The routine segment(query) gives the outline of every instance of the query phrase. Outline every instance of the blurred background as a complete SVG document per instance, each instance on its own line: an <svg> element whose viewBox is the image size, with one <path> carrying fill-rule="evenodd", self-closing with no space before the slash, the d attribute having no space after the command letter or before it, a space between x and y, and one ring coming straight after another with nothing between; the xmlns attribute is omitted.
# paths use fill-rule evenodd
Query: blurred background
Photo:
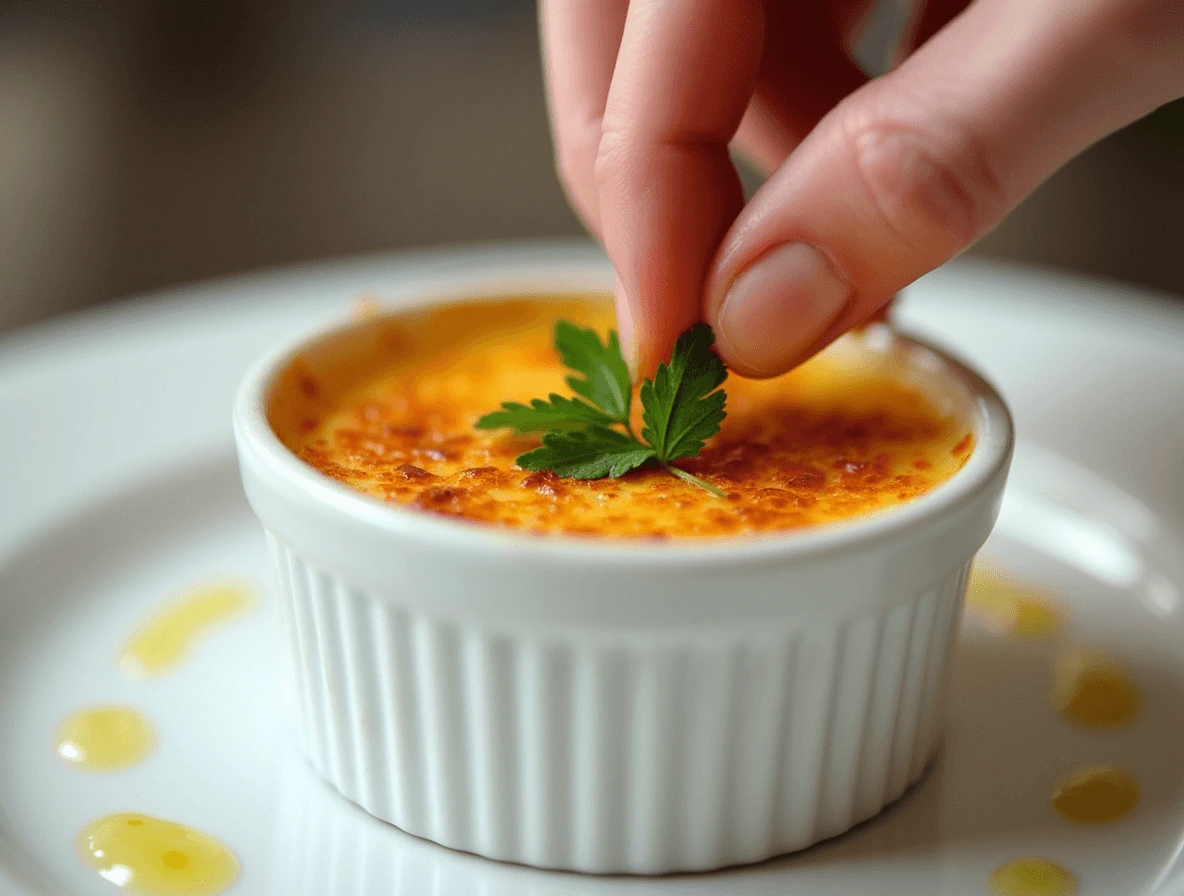
<svg viewBox="0 0 1184 896"><path fill-rule="evenodd" d="M319 258L462 241L577 235L583 231L568 208L553 171L532 0L344 0L333 4L296 0L130 0L100 3L0 1L0 329L125 295L188 280ZM1176 103L1108 139L1067 166L971 251L1125 279L1184 293L1184 105ZM901 22L901 4L888 1L876 13L862 51L874 69L877 49Z"/></svg>

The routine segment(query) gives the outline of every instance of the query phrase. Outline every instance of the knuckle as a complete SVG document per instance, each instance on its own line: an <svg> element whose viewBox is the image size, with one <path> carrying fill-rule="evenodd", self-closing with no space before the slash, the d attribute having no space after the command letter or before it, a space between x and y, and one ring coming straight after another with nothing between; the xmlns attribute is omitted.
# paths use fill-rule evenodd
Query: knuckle
<svg viewBox="0 0 1184 896"><path fill-rule="evenodd" d="M595 230L597 226L597 189L594 172L597 149L600 138L600 123L598 119L555 136L555 166L559 181L566 195L588 227Z"/></svg>
<svg viewBox="0 0 1184 896"><path fill-rule="evenodd" d="M600 119L594 118L556 129L554 142L555 150L555 166L559 180L570 199L578 205L584 205L595 191L594 174L593 168L600 136Z"/></svg>
<svg viewBox="0 0 1184 896"><path fill-rule="evenodd" d="M597 146L593 168L595 180L598 187L603 188L614 183L628 164L631 155L635 150L635 143L625 131L606 127L601 134Z"/></svg>
<svg viewBox="0 0 1184 896"><path fill-rule="evenodd" d="M566 143L556 147L556 166L560 182L571 199L580 199L587 192L592 178L595 153L595 144L590 149L587 145Z"/></svg>
<svg viewBox="0 0 1184 896"><path fill-rule="evenodd" d="M969 130L952 123L927 127L890 115L848 115L844 120L847 150L853 167L871 203L895 236L914 250L957 252L1002 216L1009 203L984 143Z"/></svg>

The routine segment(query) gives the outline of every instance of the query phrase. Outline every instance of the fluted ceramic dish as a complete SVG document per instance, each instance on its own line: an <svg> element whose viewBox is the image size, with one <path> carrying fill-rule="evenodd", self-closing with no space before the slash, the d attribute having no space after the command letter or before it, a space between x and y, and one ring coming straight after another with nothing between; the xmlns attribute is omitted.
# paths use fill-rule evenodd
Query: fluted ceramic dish
<svg viewBox="0 0 1184 896"><path fill-rule="evenodd" d="M298 356L309 371L361 343L373 322L353 323L297 341L259 362L242 382L233 419L247 498L267 531L302 717L303 748L317 771L348 799L404 830L455 849L538 867L602 873L667 873L755 862L833 837L876 814L922 775L938 741L948 658L970 562L995 522L1012 448L1012 427L1002 400L979 376L931 349L878 329L839 350L896 352L909 375L924 379L967 418L975 433L976 449L959 473L920 499L859 520L776 537L661 544L532 536L434 517L371 499L324 476L291 455L268 425L267 410L286 368ZM563 280L542 283L530 270L490 286L493 295L563 291ZM446 299L429 293L405 304L429 304Z"/></svg>

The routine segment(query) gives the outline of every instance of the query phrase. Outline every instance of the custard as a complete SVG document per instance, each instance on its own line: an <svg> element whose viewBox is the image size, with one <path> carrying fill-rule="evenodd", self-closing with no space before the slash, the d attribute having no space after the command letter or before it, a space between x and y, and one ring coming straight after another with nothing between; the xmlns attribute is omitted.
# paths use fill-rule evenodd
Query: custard
<svg viewBox="0 0 1184 896"><path fill-rule="evenodd" d="M504 299L382 317L305 352L286 367L274 386L268 414L272 428L291 451L320 472L374 498L420 511L534 533L653 538L712 538L797 530L881 511L917 498L945 481L964 465L975 447L966 400L940 396L940 371L915 371L898 348L872 348L864 337L852 336L787 375L764 381L727 377L727 419L699 456L676 464L727 493L721 499L658 468L644 468L617 479L575 480L518 468L514 458L539 445L539 437L475 430L474 421L508 401L524 402L553 393L572 395L552 340L555 321L563 318L604 333L613 325L611 304L588 297Z"/></svg>

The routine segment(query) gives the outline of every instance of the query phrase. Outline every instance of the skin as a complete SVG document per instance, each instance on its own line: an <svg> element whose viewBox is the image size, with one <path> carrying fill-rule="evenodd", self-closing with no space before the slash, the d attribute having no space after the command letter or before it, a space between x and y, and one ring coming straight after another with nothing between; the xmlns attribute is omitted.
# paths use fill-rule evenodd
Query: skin
<svg viewBox="0 0 1184 896"><path fill-rule="evenodd" d="M930 0L917 10L893 71L869 82L847 50L868 9L864 0L541 0L541 28L558 169L569 197L590 230L603 242L617 273L617 310L624 351L635 376L648 375L670 352L676 337L700 319L715 327L720 354L732 369L748 376L775 376L795 366L848 330L882 314L896 291L960 252L1070 158L1108 134L1184 93L1184 2L1167 0ZM728 148L734 147L769 172L769 178L746 206Z"/></svg>

